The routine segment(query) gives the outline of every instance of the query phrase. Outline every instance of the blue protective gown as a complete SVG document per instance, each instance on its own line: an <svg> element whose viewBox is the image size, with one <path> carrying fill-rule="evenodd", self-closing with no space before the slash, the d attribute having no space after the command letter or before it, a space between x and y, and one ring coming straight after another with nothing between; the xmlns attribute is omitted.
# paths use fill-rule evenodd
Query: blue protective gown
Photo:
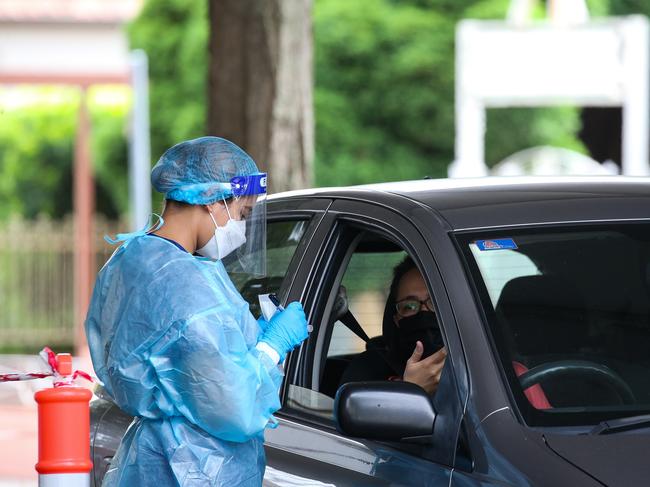
<svg viewBox="0 0 650 487"><path fill-rule="evenodd" d="M263 430L280 405L278 391L282 377L281 369L264 353L255 348L261 329L220 263L197 259L168 241L152 236L140 235L124 243L99 273L86 322L86 330L94 367L107 392L121 409L137 417L124 437L104 481L103 486L261 486L264 470Z"/></svg>

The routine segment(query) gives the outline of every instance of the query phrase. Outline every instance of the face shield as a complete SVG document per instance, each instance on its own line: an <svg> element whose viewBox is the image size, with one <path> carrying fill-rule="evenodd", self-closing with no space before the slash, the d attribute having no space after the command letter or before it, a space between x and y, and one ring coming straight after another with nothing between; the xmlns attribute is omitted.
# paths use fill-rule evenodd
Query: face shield
<svg viewBox="0 0 650 487"><path fill-rule="evenodd" d="M254 277L262 277L266 275L266 187L267 177L266 173L258 173L247 176L239 176L232 178L230 182L232 193L232 199L228 202L229 212L233 219L246 221L246 242L221 260L228 272L248 274Z"/></svg>

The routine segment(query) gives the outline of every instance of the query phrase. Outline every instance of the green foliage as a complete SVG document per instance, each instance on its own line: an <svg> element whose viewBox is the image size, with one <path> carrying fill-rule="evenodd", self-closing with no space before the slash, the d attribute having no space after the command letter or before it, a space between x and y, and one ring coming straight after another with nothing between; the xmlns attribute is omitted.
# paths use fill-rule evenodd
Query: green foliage
<svg viewBox="0 0 650 487"><path fill-rule="evenodd" d="M12 212L32 218L41 213L53 215L66 213L71 207L71 162L73 155L73 141L77 108L73 102L62 106L45 105L3 112L1 116L0 133L0 220L5 220Z"/></svg>
<svg viewBox="0 0 650 487"><path fill-rule="evenodd" d="M420 178L424 176L444 177L454 156L454 39L456 22L462 18L505 18L509 0L455 1L433 0L358 0L351 2L340 0L317 0L315 8L316 112L316 181L318 185L339 185ZM545 108L541 109L506 109L489 112L486 139L486 161L495 163L513 152L533 145L550 144L584 150L575 135L580 128L578 110L571 108Z"/></svg>
<svg viewBox="0 0 650 487"><path fill-rule="evenodd" d="M128 162L128 147L126 135L127 111L128 107L124 105L102 106L91 107L92 131L92 151L96 193L96 210L112 219L118 219L121 215L126 215L129 209Z"/></svg>
<svg viewBox="0 0 650 487"><path fill-rule="evenodd" d="M591 17L599 17L606 16L609 14L615 14L611 10L610 3L612 2L609 0L587 0L587 4Z"/></svg>
<svg viewBox="0 0 650 487"><path fill-rule="evenodd" d="M453 47L453 26L432 9L384 0L358 0L352 3L333 0L318 0L315 9L316 89L315 98L317 149L316 180L319 185L336 185L443 175L453 149L453 58L449 55Z"/></svg>
<svg viewBox="0 0 650 487"><path fill-rule="evenodd" d="M474 19L505 19L510 2L510 0L479 0L481 1L468 2L467 8L463 12L463 18ZM534 17L540 15L541 4L537 1L533 14Z"/></svg>
<svg viewBox="0 0 650 487"><path fill-rule="evenodd" d="M35 91L36 101L1 112L0 121L0 222L13 214L32 219L39 215L59 218L72 212L73 204L73 177L74 143L78 117L79 93L73 89L46 88ZM115 219L127 211L128 204L127 167L127 149L124 134L126 107L122 106L106 107L94 104L89 107L92 122L91 139L96 185L96 199L97 211ZM42 102L49 93L57 98L57 102Z"/></svg>
<svg viewBox="0 0 650 487"><path fill-rule="evenodd" d="M619 15L642 14L650 16L650 2L647 0L608 0L609 6L609 13L612 15Z"/></svg>
<svg viewBox="0 0 650 487"><path fill-rule="evenodd" d="M567 148L584 153L586 148L576 136L581 127L579 111L572 107L545 107L541 108L503 108L487 110L486 137L486 159L488 166L492 166L512 154L523 149L540 145L548 145Z"/></svg>
<svg viewBox="0 0 650 487"><path fill-rule="evenodd" d="M317 185L337 185L444 176L454 153L454 35L456 22L464 18L504 18L510 0L315 0L314 19L315 44L316 178ZM132 47L145 49L149 56L153 164L164 150L180 140L203 135L206 112L207 45L208 35L207 4L205 0L147 0L140 15L128 29ZM72 167L78 100L75 90L66 91L60 103L37 103L0 112L0 221L13 212L29 218L42 214L58 217L72 212ZM486 158L490 165L520 149L541 143L585 150L575 136L581 126L577 109L567 108L493 109L487 113ZM93 151L98 211L114 218L128 211L126 120L128 106L91 106L93 125ZM646 0L587 0L593 16L640 13L650 15L650 3ZM537 1L536 17L544 16L544 2Z"/></svg>
<svg viewBox="0 0 650 487"><path fill-rule="evenodd" d="M131 47L145 50L149 58L152 156L155 162L162 153L172 145L183 140L205 135L207 86L208 38L207 0L147 0L141 12L129 29Z"/></svg>

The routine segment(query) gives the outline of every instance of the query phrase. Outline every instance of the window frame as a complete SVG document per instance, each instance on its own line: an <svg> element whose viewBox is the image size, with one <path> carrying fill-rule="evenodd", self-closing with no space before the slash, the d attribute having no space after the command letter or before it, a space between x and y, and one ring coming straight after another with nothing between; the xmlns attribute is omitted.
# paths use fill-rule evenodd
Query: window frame
<svg viewBox="0 0 650 487"><path fill-rule="evenodd" d="M444 337L448 328L456 329L455 317L452 311L448 296L430 246L416 226L416 221L409 219L407 211L367 201L341 199L335 201L329 209L318 234L314 239L316 243L309 253L315 259L310 265L312 270L302 289L292 288L291 297L305 303L309 321L313 325L317 340L309 339L288 358L282 401L283 406L278 415L331 432L335 431L333 423L316 417L312 417L286 406L289 384L311 389L314 375L321 373L313 365L321 362L327 351L323 349L324 342L320 335L326 317L330 314L336 294L333 290L340 284L354 249L350 250L352 242L362 230L375 232L394 242L413 258L424 277L436 308L444 310L439 321ZM419 457L447 466L454 465L457 444L459 440L464 406L460 396L454 363L457 359L464 362L464 355L448 361L445 387L445 401L441 401L440 413L450 416L439 422L441 426L434 428L433 445L413 447L409 444L391 444L390 446L405 450L417 451ZM410 207L418 204L409 200L402 200ZM356 229L351 237L349 230L350 226ZM323 298L323 289L328 290ZM433 219L431 225L438 225ZM343 261L346 265L341 267Z"/></svg>
<svg viewBox="0 0 650 487"><path fill-rule="evenodd" d="M514 368L504 366L510 359L505 346L499 346L498 342L503 342L503 337L495 337L496 320L494 306L488 308L484 305L492 302L479 267L469 248L469 243L482 238L493 239L508 237L515 237L522 234L529 236L536 233L545 234L567 230L592 231L638 225L648 225L648 220L632 220L628 221L612 220L597 221L546 223L482 228L458 231L453 233L453 238L478 310L483 327L488 339L489 353L496 361L499 378L503 385L509 402L519 422L529 428L551 428L558 427L581 428L586 427L588 431L593 425L605 420L634 414L623 414L620 409L600 412L556 412L554 419L547 413L537 410L530 404L521 387L512 387L516 380ZM635 414L647 414L647 410L638 410ZM585 416L583 421L576 421L580 414Z"/></svg>

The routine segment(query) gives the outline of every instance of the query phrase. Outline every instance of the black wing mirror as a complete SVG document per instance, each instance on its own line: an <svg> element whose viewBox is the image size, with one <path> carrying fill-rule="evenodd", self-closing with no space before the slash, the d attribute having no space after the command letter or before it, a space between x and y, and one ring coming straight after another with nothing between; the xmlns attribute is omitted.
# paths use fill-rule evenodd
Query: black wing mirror
<svg viewBox="0 0 650 487"><path fill-rule="evenodd" d="M381 381L377 382L358 382L343 384L336 393L334 411L338 431L348 436L387 441L396 441L419 442L430 440L436 415L430 398L422 388L414 384L400 381Z"/></svg>

